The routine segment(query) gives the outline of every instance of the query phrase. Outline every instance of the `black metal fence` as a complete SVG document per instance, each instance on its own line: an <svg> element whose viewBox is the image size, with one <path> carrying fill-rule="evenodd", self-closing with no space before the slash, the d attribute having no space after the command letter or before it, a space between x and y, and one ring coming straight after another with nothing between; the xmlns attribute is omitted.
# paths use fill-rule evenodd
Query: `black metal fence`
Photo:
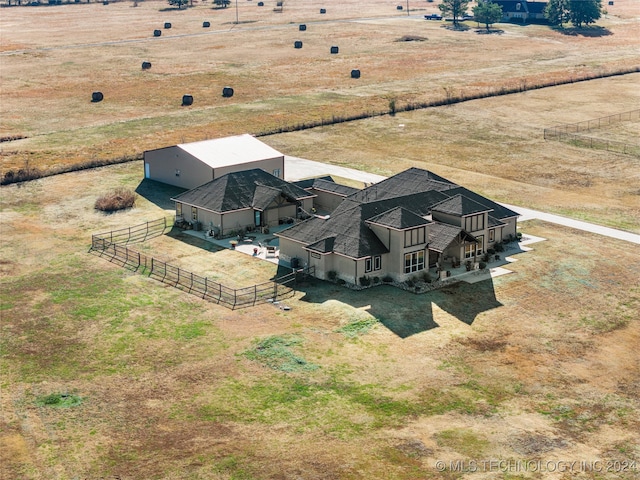
<svg viewBox="0 0 640 480"><path fill-rule="evenodd" d="M640 145L605 139L593 137L584 134L619 123L636 120L640 118L640 109L572 124L566 124L544 129L544 140L552 140L561 141L573 144L577 146L599 149L638 156L640 156Z"/></svg>
<svg viewBox="0 0 640 480"><path fill-rule="evenodd" d="M116 244L118 245L143 242L150 238L163 235L173 227L173 219L165 217L155 220L146 222L146 223L134 226L103 233L96 234L92 235L92 249L99 249L104 244Z"/></svg>
<svg viewBox="0 0 640 480"><path fill-rule="evenodd" d="M313 268L299 269L270 281L239 289L233 289L204 277L139 252L127 246L125 244L143 241L151 237L163 234L167 226L166 218L137 226L101 234L92 235L91 251L108 258L112 262L199 297L232 309L253 306L260 303L275 302L293 296L295 283L313 274Z"/></svg>

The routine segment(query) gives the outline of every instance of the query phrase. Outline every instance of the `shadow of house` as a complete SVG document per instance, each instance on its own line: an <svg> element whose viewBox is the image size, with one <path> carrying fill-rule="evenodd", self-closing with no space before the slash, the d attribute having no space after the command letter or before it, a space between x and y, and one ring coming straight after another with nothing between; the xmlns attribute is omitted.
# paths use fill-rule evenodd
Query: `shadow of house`
<svg viewBox="0 0 640 480"><path fill-rule="evenodd" d="M331 300L351 306L352 308L365 311L400 338L406 338L441 326L434 320L433 303L466 325L471 325L479 314L503 306L496 298L493 283L491 279L471 284L461 282L442 289L418 295L389 285L382 285L360 291L356 291L331 283L311 278L306 283L297 285L296 290L305 292L300 301L321 304Z"/></svg>
<svg viewBox="0 0 640 480"><path fill-rule="evenodd" d="M175 203L170 199L186 191L186 189L166 184L158 181L147 179L143 179L139 184L135 191L139 195L159 207L165 210L175 210Z"/></svg>
<svg viewBox="0 0 640 480"><path fill-rule="evenodd" d="M478 315L502 306L502 303L497 300L492 279L488 278L489 279L471 284L463 282L457 283L435 291L431 292L431 299L437 306L465 324L470 325L474 322Z"/></svg>

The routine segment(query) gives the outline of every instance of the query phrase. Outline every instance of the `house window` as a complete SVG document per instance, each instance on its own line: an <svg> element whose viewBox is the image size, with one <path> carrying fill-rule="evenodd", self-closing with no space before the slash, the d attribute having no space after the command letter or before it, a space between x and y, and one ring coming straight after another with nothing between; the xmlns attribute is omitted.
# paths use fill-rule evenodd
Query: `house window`
<svg viewBox="0 0 640 480"><path fill-rule="evenodd" d="M484 214L480 214L478 215L474 215L465 217L464 228L466 231L471 232L485 229L484 228Z"/></svg>
<svg viewBox="0 0 640 480"><path fill-rule="evenodd" d="M176 215L177 217L181 217L183 213L182 212L182 204L180 203L176 203Z"/></svg>
<svg viewBox="0 0 640 480"><path fill-rule="evenodd" d="M197 209L196 207L192 206L191 210L192 214L192 220L196 221L198 220L198 216Z"/></svg>
<svg viewBox="0 0 640 480"><path fill-rule="evenodd" d="M409 247L425 243L425 231L426 231L425 227L421 227L405 231L405 247Z"/></svg>
<svg viewBox="0 0 640 480"><path fill-rule="evenodd" d="M371 272L373 270L380 270L381 268L381 256L378 255L376 256L365 259L365 273Z"/></svg>
<svg viewBox="0 0 640 480"><path fill-rule="evenodd" d="M280 178L281 174L281 170L279 169L274 169L273 172L273 176Z"/></svg>
<svg viewBox="0 0 640 480"><path fill-rule="evenodd" d="M472 258L475 256L476 246L474 243L468 243L466 244L465 245L465 258Z"/></svg>
<svg viewBox="0 0 640 480"><path fill-rule="evenodd" d="M476 254L481 256L484 250L484 236L480 235L481 236L477 236L476 239L478 242L476 245Z"/></svg>
<svg viewBox="0 0 640 480"><path fill-rule="evenodd" d="M419 251L405 254L405 266L404 273L410 273L418 271L423 270L425 266L424 257L424 249Z"/></svg>
<svg viewBox="0 0 640 480"><path fill-rule="evenodd" d="M181 171L178 169L176 169L175 172L175 176L178 177L180 176Z"/></svg>
<svg viewBox="0 0 640 480"><path fill-rule="evenodd" d="M489 241L490 243L495 241L495 229L490 229L489 232Z"/></svg>

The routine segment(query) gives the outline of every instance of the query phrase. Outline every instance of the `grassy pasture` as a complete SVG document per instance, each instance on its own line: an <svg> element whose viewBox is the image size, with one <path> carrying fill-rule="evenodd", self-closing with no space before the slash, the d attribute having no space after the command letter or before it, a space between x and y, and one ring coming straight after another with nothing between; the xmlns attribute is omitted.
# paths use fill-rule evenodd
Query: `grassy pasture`
<svg viewBox="0 0 640 480"><path fill-rule="evenodd" d="M620 0L601 23L600 37L562 34L543 26L500 25L501 33L492 35L477 34L474 22L467 22L465 31L452 31L445 22L426 22L421 15L437 10L436 4L413 2L409 16L384 0L328 2L326 15L320 15L316 3L291 0L279 14L268 4L259 8L256 2L238 1L238 25L235 8L217 9L204 2L178 12L162 1L126 2L63 5L55 8L4 8L0 23L3 32L0 105L2 109L0 137L22 135L30 138L2 144L1 172L29 165L43 168L101 158L116 158L171 144L244 132L259 133L287 125L363 112L387 111L392 99L398 105L478 92L499 91L502 87L520 86L637 66L637 4L631 0ZM179 106L183 93L194 95L194 106L187 108ZM226 84L235 87L235 96L222 99L221 90ZM91 104L91 92L99 90L105 94L105 101ZM352 68L360 68L363 76L356 81L348 76ZM329 54L331 44L341 47L338 56ZM425 41L397 41L407 36L421 37ZM151 70L141 70L141 61L151 61ZM293 49L294 40L303 40L303 49ZM153 29L163 30L161 38L152 37ZM298 23L307 23L307 32L298 31ZM204 20L212 22L209 29L201 28ZM173 28L161 28L169 20Z"/></svg>
<svg viewBox="0 0 640 480"><path fill-rule="evenodd" d="M168 214L158 199L139 197L134 209L109 215L93 210L93 200L115 185L134 189L140 185L140 165L132 163L53 177L3 188L1 203L3 241L0 250L2 277L0 473L1 478L60 479L118 476L135 479L278 479L303 475L307 478L461 478L457 472L437 472L434 462L496 458L556 460L601 458L622 461L639 461L640 380L637 359L640 262L634 245L537 222L523 223L524 231L549 239L511 264L512 274L472 285L464 284L418 296L386 286L359 292L320 282L301 286L286 312L269 305L234 311L207 303L87 253L90 234ZM272 276L274 266L237 252L208 252L166 235L139 247L201 274L218 274L243 286ZM611 478L637 478L637 473L629 472ZM497 471L491 478L513 478ZM580 478L602 478L594 471ZM485 478L469 472L463 478Z"/></svg>
<svg viewBox="0 0 640 480"><path fill-rule="evenodd" d="M636 462L636 469L615 473L583 472L577 478L637 479L640 456L640 372L637 359L640 262L634 245L535 221L522 224L524 231L547 239L509 266L515 273L472 285L464 284L419 296L385 286L357 293L322 282L302 286L285 313L269 305L234 311L207 303L87 254L91 234L143 222L171 213L170 189L143 183L140 161L2 187L0 202L0 478L36 480L113 477L125 479L266 479L569 478L569 474L438 472L434 462L490 459ZM163 2L118 3L1 9L0 136L25 135L27 139L1 143L2 170L30 165L42 168L94 158L111 158L173 143L247 132L257 133L277 126L348 113L388 108L389 101L405 102L637 65L638 2L617 0L601 24L610 36L565 35L540 26L500 25L501 35L454 32L416 16L436 11L436 4L411 2L411 18L386 1L370 1L362 21L362 1L323 2L328 14L319 19L317 2L286 1L283 13L274 13L272 1L259 10L254 1L239 1L240 25L234 25L236 9L215 10L205 2L178 13ZM635 74L262 138L287 154L389 174L413 165L427 168L497 199L566 214L638 232L640 228L640 169L637 158L542 141L542 128L559 123L580 121L633 109L640 97ZM271 278L274 266L232 251L210 252L167 235L138 247L185 269L240 287ZM141 192L132 210L107 215L93 210L94 200L120 186ZM615 131L616 139L634 137L635 123ZM179 107L183 92L195 95L194 107ZM232 99L220 98L221 86L229 84L237 91ZM158 39L150 35L167 20L174 24ZM424 42L395 42L405 34L426 37ZM106 93L102 104L89 103L94 89ZM347 77L354 66L364 73L357 83ZM150 72L139 69L143 59L154 63ZM327 54L333 43L340 45L340 55ZM307 33L296 30L300 20L308 24ZM302 50L293 49L294 39L305 41Z"/></svg>

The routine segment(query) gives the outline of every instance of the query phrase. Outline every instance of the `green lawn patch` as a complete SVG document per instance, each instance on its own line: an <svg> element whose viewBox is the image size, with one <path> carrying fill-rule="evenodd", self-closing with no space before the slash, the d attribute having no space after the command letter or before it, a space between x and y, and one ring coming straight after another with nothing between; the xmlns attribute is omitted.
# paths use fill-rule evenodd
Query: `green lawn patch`
<svg viewBox="0 0 640 480"><path fill-rule="evenodd" d="M52 393L47 395L36 398L36 404L40 406L44 406L62 408L67 408L74 407L79 405L83 402L83 398L76 395L63 393Z"/></svg>
<svg viewBox="0 0 640 480"><path fill-rule="evenodd" d="M318 365L308 362L302 357L293 352L292 348L303 344L303 339L294 335L286 336L271 336L257 342L253 348L244 352L244 356L249 359L257 362L271 369L289 373L303 371L310 371L318 369Z"/></svg>
<svg viewBox="0 0 640 480"><path fill-rule="evenodd" d="M378 319L371 317L361 318L353 319L343 326L337 329L336 332L341 333L348 338L355 338L364 335L368 333L379 323Z"/></svg>

